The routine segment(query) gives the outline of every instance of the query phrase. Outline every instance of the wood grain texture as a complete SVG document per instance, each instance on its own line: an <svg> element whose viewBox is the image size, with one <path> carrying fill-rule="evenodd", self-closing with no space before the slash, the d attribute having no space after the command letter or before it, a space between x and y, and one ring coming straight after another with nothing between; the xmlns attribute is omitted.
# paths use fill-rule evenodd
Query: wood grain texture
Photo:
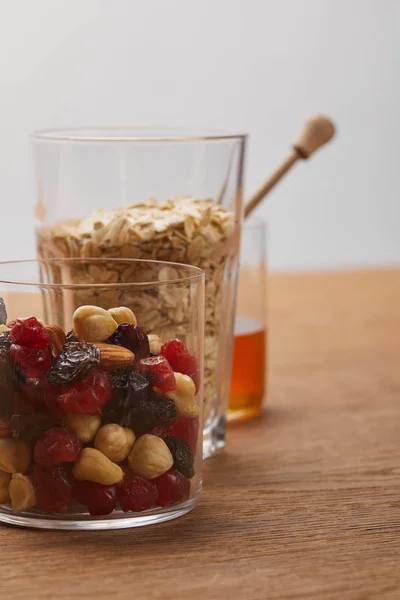
<svg viewBox="0 0 400 600"><path fill-rule="evenodd" d="M0 594L1 599L145 599L292 599L391 600L400 599L400 433L399 410L400 388L400 270L275 276L270 279L270 385L266 415L254 422L230 428L227 450L205 464L205 490L198 509L180 520L149 528L112 532L49 532L0 527L0 540L2 551Z"/></svg>

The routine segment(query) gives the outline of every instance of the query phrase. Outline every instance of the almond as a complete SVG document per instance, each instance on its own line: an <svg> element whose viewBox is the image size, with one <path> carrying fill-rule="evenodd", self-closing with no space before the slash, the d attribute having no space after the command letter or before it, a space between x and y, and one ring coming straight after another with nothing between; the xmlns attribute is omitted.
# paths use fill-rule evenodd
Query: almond
<svg viewBox="0 0 400 600"><path fill-rule="evenodd" d="M51 352L54 358L60 354L61 350L66 342L66 336L63 330L59 326L55 325L45 325L45 330L49 335L51 340L50 345Z"/></svg>
<svg viewBox="0 0 400 600"><path fill-rule="evenodd" d="M135 355L129 350L123 347L104 343L98 343L96 344L100 351L100 367L107 371L128 367L135 359Z"/></svg>

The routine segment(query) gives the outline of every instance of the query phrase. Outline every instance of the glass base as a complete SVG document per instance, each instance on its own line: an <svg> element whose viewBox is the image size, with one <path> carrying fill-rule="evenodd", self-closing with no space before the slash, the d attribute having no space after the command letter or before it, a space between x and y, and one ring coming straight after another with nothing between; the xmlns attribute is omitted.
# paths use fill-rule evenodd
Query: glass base
<svg viewBox="0 0 400 600"><path fill-rule="evenodd" d="M261 415L263 411L263 407L259 405L252 407L246 407L241 409L233 410L229 410L227 417L228 424L235 423L243 422L252 419Z"/></svg>
<svg viewBox="0 0 400 600"><path fill-rule="evenodd" d="M0 506L0 522L8 524L32 528L45 529L82 530L98 530L131 528L154 524L175 519L188 513L194 508L199 499L200 493L184 503L179 504L179 507L172 507L164 509L154 509L133 515L132 513L124 513L121 511L116 512L112 515L95 517L88 515L67 515L63 516L55 515L46 515L32 512L26 513L15 513L5 506Z"/></svg>
<svg viewBox="0 0 400 600"><path fill-rule="evenodd" d="M225 446L226 424L226 418L223 416L214 419L211 424L204 429L203 434L203 459L209 458L222 450Z"/></svg>

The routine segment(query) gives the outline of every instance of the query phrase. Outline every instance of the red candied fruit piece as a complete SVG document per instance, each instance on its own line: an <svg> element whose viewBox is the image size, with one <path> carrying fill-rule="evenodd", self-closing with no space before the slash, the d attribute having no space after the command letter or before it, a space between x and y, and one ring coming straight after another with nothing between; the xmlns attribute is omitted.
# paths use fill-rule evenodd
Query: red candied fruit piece
<svg viewBox="0 0 400 600"><path fill-rule="evenodd" d="M196 393L197 394L200 388L201 379L200 375L200 371L198 368L196 371L191 377L195 385Z"/></svg>
<svg viewBox="0 0 400 600"><path fill-rule="evenodd" d="M167 437L173 436L172 431L172 423L168 423L170 424L160 425L155 427L149 431L147 432L150 434L154 435L163 439Z"/></svg>
<svg viewBox="0 0 400 600"><path fill-rule="evenodd" d="M53 427L44 433L41 438L37 441L34 451L34 459L41 467L53 467L68 462L72 462L77 459L82 447L80 441L75 432L67 428L57 427Z"/></svg>
<svg viewBox="0 0 400 600"><path fill-rule="evenodd" d="M186 479L183 475L174 469L170 469L169 471L154 480L156 486L158 491L158 496L157 505L162 507L187 500L190 494L190 481Z"/></svg>
<svg viewBox="0 0 400 600"><path fill-rule="evenodd" d="M13 323L10 333L10 337L13 343L24 347L37 348L43 349L48 347L50 343L50 338L44 327L34 316L23 319L16 319Z"/></svg>
<svg viewBox="0 0 400 600"><path fill-rule="evenodd" d="M116 485L103 485L98 483L87 481L79 481L75 483L74 495L76 500L87 508L90 514L94 516L107 515L111 513L115 509L117 502L117 496Z"/></svg>
<svg viewBox="0 0 400 600"><path fill-rule="evenodd" d="M160 354L166 358L174 371L190 376L193 379L196 386L196 392L198 391L200 382L199 379L200 379L197 358L189 353L185 345L178 339L172 339L165 343L161 348Z"/></svg>
<svg viewBox="0 0 400 600"><path fill-rule="evenodd" d="M42 411L46 409L45 396L47 385L46 378L27 378L14 395L14 414L30 414L38 411Z"/></svg>
<svg viewBox="0 0 400 600"><path fill-rule="evenodd" d="M176 370L181 373L192 377L198 369L198 361L196 357L188 353L178 353L176 356Z"/></svg>
<svg viewBox="0 0 400 600"><path fill-rule="evenodd" d="M65 514L71 502L73 490L73 479L69 469L64 465L60 465L55 467L47 468L36 465L32 475L32 480L35 490L38 507L50 514Z"/></svg>
<svg viewBox="0 0 400 600"><path fill-rule="evenodd" d="M197 441L198 437L199 429L199 421L198 417L193 418L187 417L180 417L172 424L170 436L178 438L183 440L187 442L187 443L194 452L196 452Z"/></svg>
<svg viewBox="0 0 400 600"><path fill-rule="evenodd" d="M166 358L170 364L174 371L176 371L175 367L176 365L176 357L178 353L188 353L188 350L183 342L176 338L177 339L172 339L167 342L161 346L160 354Z"/></svg>
<svg viewBox="0 0 400 600"><path fill-rule="evenodd" d="M58 388L59 392L55 399L49 398L49 409L54 411L54 406L62 412L68 412L86 414L100 415L104 406L112 398L112 390L108 379L105 373L98 369L94 371L83 381L66 388Z"/></svg>
<svg viewBox="0 0 400 600"><path fill-rule="evenodd" d="M15 364L19 366L25 375L29 378L39 378L43 375L48 372L51 366L51 357L48 348L40 348L28 347L15 344L12 344L10 348L10 355Z"/></svg>
<svg viewBox="0 0 400 600"><path fill-rule="evenodd" d="M144 358L138 361L135 367L136 371L142 374L148 379L152 386L160 389L165 392L176 390L176 383L173 370L165 357L161 356L155 356L157 357Z"/></svg>
<svg viewBox="0 0 400 600"><path fill-rule="evenodd" d="M124 512L132 511L133 512L140 512L151 508L156 505L158 494L157 488L154 483L138 476L130 475L125 475L124 479L117 486L117 497L121 507Z"/></svg>
<svg viewBox="0 0 400 600"><path fill-rule="evenodd" d="M23 384L20 388L20 392L35 409L41 409L45 407L45 393L47 386L47 380L45 376L40 378L27 378Z"/></svg>

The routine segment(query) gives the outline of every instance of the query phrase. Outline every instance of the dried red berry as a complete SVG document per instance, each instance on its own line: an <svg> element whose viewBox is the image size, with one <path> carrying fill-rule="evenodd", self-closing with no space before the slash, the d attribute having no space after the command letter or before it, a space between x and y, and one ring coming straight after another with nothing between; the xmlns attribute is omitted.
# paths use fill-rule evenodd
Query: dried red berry
<svg viewBox="0 0 400 600"><path fill-rule="evenodd" d="M45 376L40 378L27 378L20 387L20 392L21 396L25 397L26 403L31 405L34 410L40 410L45 408L45 395L47 387L47 381Z"/></svg>
<svg viewBox="0 0 400 600"><path fill-rule="evenodd" d="M54 404L63 412L71 412L76 413L100 415L104 406L112 398L112 392L110 384L107 377L103 371L97 369L90 374L85 380L67 388L58 388L59 393L54 402L50 397L49 404Z"/></svg>
<svg viewBox="0 0 400 600"><path fill-rule="evenodd" d="M34 451L34 459L40 466L47 467L52 467L67 462L72 462L76 460L81 450L81 443L75 432L67 428L53 427L44 433L42 437L37 441Z"/></svg>
<svg viewBox="0 0 400 600"><path fill-rule="evenodd" d="M11 329L10 336L13 343L22 346L33 348L38 348L45 349L50 343L50 337L41 323L34 317L29 317L24 319L16 319Z"/></svg>
<svg viewBox="0 0 400 600"><path fill-rule="evenodd" d="M75 483L74 495L77 501L85 506L91 515L96 516L110 514L115 509L117 502L117 493L115 484L108 486L88 481L79 481Z"/></svg>
<svg viewBox="0 0 400 600"><path fill-rule="evenodd" d="M196 370L196 371L191 377L195 385L196 393L197 394L200 388L201 378L199 369Z"/></svg>
<svg viewBox="0 0 400 600"><path fill-rule="evenodd" d="M64 465L60 465L55 467L47 468L36 465L32 475L32 480L35 490L38 507L50 514L65 514L68 510L72 498L73 488L73 479L69 469Z"/></svg>
<svg viewBox="0 0 400 600"><path fill-rule="evenodd" d="M176 338L170 340L161 346L160 354L166 358L170 364L175 371L176 358L177 354L186 353L187 355L188 351L183 342Z"/></svg>
<svg viewBox="0 0 400 600"><path fill-rule="evenodd" d="M180 417L172 424L171 428L171 432L169 435L173 437L185 440L194 453L196 450L197 442L198 438L199 426L199 420L197 417L193 418L185 417Z"/></svg>
<svg viewBox="0 0 400 600"><path fill-rule="evenodd" d="M168 436L172 436L172 425L170 422L169 424L161 425L155 427L149 431L147 432L150 434L155 435L163 439Z"/></svg>
<svg viewBox="0 0 400 600"><path fill-rule="evenodd" d="M193 477L195 473L194 470L194 453L186 441L178 438L170 437L166 437L164 440L172 455L174 460L173 467L182 474L185 478L189 479Z"/></svg>
<svg viewBox="0 0 400 600"><path fill-rule="evenodd" d="M151 357L142 359L137 362L135 367L137 371L143 375L148 379L152 386L160 389L165 392L176 390L176 383L174 373L166 358L162 356L158 356L156 357Z"/></svg>
<svg viewBox="0 0 400 600"><path fill-rule="evenodd" d="M178 339L172 339L165 343L161 348L160 352L168 361L174 371L190 376L196 384L196 392L198 391L200 382L200 377L197 358L189 353L185 345Z"/></svg>
<svg viewBox="0 0 400 600"><path fill-rule="evenodd" d="M25 375L26 377L39 378L43 375L48 372L51 366L51 357L48 348L42 348L30 347L12 344L10 348L10 355L15 364L19 366Z"/></svg>
<svg viewBox="0 0 400 600"><path fill-rule="evenodd" d="M156 486L158 491L158 496L157 505L162 507L187 500L190 494L190 481L177 471L172 469L154 480Z"/></svg>
<svg viewBox="0 0 400 600"><path fill-rule="evenodd" d="M148 337L144 330L140 327L136 327L130 323L121 323L116 330L106 341L107 343L122 346L132 351L137 359L145 358L150 356L150 349Z"/></svg>
<svg viewBox="0 0 400 600"><path fill-rule="evenodd" d="M156 486L151 482L138 476L130 475L126 475L122 481L122 482L117 485L117 496L121 507L124 512L132 511L133 512L140 512L151 508L156 505L158 494Z"/></svg>

